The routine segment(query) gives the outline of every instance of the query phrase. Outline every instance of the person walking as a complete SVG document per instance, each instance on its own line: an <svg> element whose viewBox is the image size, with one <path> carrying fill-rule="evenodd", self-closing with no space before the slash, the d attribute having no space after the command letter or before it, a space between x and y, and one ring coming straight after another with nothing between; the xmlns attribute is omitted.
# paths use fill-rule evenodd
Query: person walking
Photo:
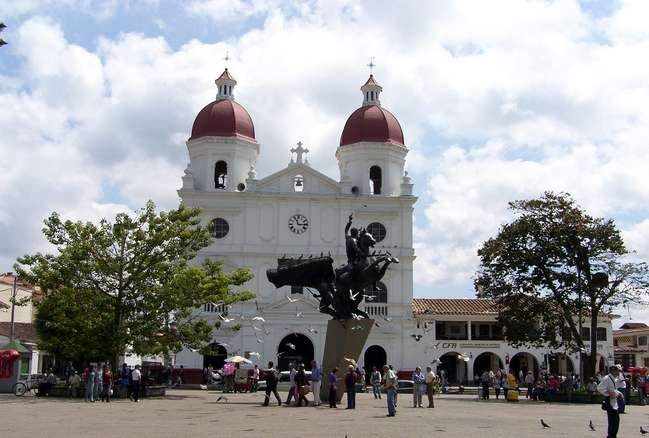
<svg viewBox="0 0 649 438"><path fill-rule="evenodd" d="M321 386L322 373L320 367L315 360L312 360L311 363L312 368L311 373L313 398L313 402L316 407L322 404L320 396Z"/></svg>
<svg viewBox="0 0 649 438"><path fill-rule="evenodd" d="M617 381L622 369L621 365L614 365L609 368L609 373L597 387L598 391L605 396L604 407L607 412L608 426L608 433L607 438L617 438L617 434L619 429L620 418L620 414L618 411L618 400L624 400L624 396L617 388Z"/></svg>
<svg viewBox="0 0 649 438"><path fill-rule="evenodd" d="M426 384L424 375L421 370L421 367L417 366L413 375L413 408L422 407L422 399Z"/></svg>
<svg viewBox="0 0 649 438"><path fill-rule="evenodd" d="M383 369L384 373L385 391L387 395L387 400L388 414L385 416L392 417L396 416L396 409L394 401L394 397L397 389L397 378L395 373L388 365L384 365Z"/></svg>
<svg viewBox="0 0 649 438"><path fill-rule="evenodd" d="M108 365L105 364L102 378L103 386L103 390L101 394L101 401L104 402L110 403L111 391L113 380L113 376L111 371Z"/></svg>
<svg viewBox="0 0 649 438"><path fill-rule="evenodd" d="M296 401L296 406L298 407L302 406L302 402L304 402L304 406L308 406L309 402L305 395L308 391L308 381L306 377L305 368L305 364L299 364L295 379L296 383L296 387L298 390L298 398Z"/></svg>
<svg viewBox="0 0 649 438"><path fill-rule="evenodd" d="M428 399L428 408L434 408L434 397L433 399L434 391L434 387L436 379L435 373L434 373L429 365L426 369L427 372L425 376L426 390L427 395Z"/></svg>
<svg viewBox="0 0 649 438"><path fill-rule="evenodd" d="M91 364L85 376L86 391L85 392L85 402L94 402L94 396L95 374L95 367Z"/></svg>
<svg viewBox="0 0 649 438"><path fill-rule="evenodd" d="M374 365L373 370L370 378L371 382L374 396L375 399L381 399L381 384L382 378L381 374Z"/></svg>
<svg viewBox="0 0 649 438"><path fill-rule="evenodd" d="M354 370L354 365L348 365L348 371L345 377L345 381L347 397L347 409L355 409L355 396L356 394L355 387L357 380L357 374Z"/></svg>
<svg viewBox="0 0 649 438"><path fill-rule="evenodd" d="M340 371L338 367L334 367L332 371L329 376L329 402L330 408L337 408L336 400L337 394L337 389L338 385L337 384L338 380L337 373Z"/></svg>
<svg viewBox="0 0 649 438"><path fill-rule="evenodd" d="M274 368L274 364L271 360L268 364L268 369L264 373L266 384L266 393L264 403L261 405L268 406L270 399L271 392L277 400L279 407L282 404L281 399L277 391L278 376L278 372Z"/></svg>
<svg viewBox="0 0 649 438"><path fill-rule="evenodd" d="M285 405L290 406L290 402L293 397L294 399L295 393L295 377L297 373L297 372L294 368L293 363L289 362L288 366L289 374L289 378L290 386L287 398L285 402L284 401Z"/></svg>
<svg viewBox="0 0 649 438"><path fill-rule="evenodd" d="M99 400L101 395L102 395L103 389L103 371L102 366L101 364L97 364L95 371L95 377L94 396L94 400Z"/></svg>
<svg viewBox="0 0 649 438"><path fill-rule="evenodd" d="M253 386L251 392L257 392L258 390L260 373L259 368L257 364L254 365L254 366L252 378L253 382ZM205 379L206 381L207 373L207 369L205 369Z"/></svg>

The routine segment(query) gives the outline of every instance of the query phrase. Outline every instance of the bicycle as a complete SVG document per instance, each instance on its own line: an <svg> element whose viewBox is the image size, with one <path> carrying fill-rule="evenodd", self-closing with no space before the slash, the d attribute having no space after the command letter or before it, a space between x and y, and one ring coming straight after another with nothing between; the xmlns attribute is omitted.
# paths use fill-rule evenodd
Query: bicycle
<svg viewBox="0 0 649 438"><path fill-rule="evenodd" d="M34 391L35 393L40 383L40 380L36 379L28 380L24 382L18 382L12 386L12 392L17 396L21 396L28 392Z"/></svg>

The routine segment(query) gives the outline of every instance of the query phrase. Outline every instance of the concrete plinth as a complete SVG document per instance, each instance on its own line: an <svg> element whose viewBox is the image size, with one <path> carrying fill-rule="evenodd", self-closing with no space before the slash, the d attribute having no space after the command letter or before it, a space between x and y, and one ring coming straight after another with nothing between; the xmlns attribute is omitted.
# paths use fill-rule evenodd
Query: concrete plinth
<svg viewBox="0 0 649 438"><path fill-rule="evenodd" d="M341 400L343 394L346 390L344 379L350 362L344 358L354 359L357 363L361 353L374 323L374 319L369 319L357 320L353 319L336 320L332 320L328 322L322 366L323 376L321 383L321 398L324 402L329 400L329 375L332 369L337 366L340 370L338 374L338 388L336 396L338 402Z"/></svg>

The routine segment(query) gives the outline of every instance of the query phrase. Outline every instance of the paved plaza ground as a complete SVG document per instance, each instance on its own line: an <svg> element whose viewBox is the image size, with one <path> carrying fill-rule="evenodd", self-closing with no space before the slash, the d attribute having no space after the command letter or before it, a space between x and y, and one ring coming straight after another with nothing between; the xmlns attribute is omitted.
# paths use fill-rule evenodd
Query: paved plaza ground
<svg viewBox="0 0 649 438"><path fill-rule="evenodd" d="M482 438L567 436L572 437L606 437L606 414L597 405L531 402L524 399L517 403L508 403L502 400L481 401L470 395L445 395L436 398L436 408L411 408L412 394L400 394L397 417L386 418L387 409L385 399L375 400L371 394L357 394L357 409L345 410L346 397L336 411L325 406L296 408L272 405L262 408L263 393L226 394L229 403L216 402L221 392L190 390L170 390L165 397L146 399L137 404L126 400L115 400L108 405L100 402L86 403L83 399L39 398L32 395L17 397L11 394L0 394L0 410L3 419L2 436L7 438L22 437L189 437L193 436L216 437L332 437L341 438L380 437L478 437ZM640 436L639 427L649 428L649 407L629 406L626 415L621 416L620 438ZM543 430L540 419L545 420L552 428ZM590 431L588 424L591 419L598 431Z"/></svg>

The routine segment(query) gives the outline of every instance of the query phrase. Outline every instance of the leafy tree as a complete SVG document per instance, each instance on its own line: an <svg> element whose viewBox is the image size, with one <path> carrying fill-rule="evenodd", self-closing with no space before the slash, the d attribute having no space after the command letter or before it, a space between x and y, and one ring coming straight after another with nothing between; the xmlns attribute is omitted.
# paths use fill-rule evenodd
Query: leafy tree
<svg viewBox="0 0 649 438"><path fill-rule="evenodd" d="M495 297L500 306L498 321L505 330L505 339L515 346L524 345L563 347L580 353L586 375L594 374L597 362L597 321L602 312L610 312L613 307L629 303L642 303L648 287L648 272L646 263L631 263L624 260L629 253L613 221L588 216L568 194L547 192L539 199L510 202L510 208L519 215L512 223L502 225L497 236L486 241L479 250L480 266L474 281L480 296ZM589 338L583 339L580 327L589 319L590 323ZM590 341L590 352L586 345Z"/></svg>
<svg viewBox="0 0 649 438"><path fill-rule="evenodd" d="M148 355L179 351L185 346L196 348L209 341L214 327L206 322L197 309L207 303L231 303L250 299L256 296L249 291L231 291L230 287L242 285L253 277L247 269L238 268L228 275L222 273L221 262L207 260L199 267L187 264L197 251L211 244L213 240L209 232L199 225L200 208L188 209L181 205L178 210L156 213L154 203L150 201L134 217L118 213L113 224L105 219L99 223L62 221L56 212L45 221L44 235L57 247L59 255L39 254L19 258L15 268L25 278L49 292L38 306L36 327L45 350L67 357L83 357L89 359L110 358L113 367L128 346L135 354Z"/></svg>
<svg viewBox="0 0 649 438"><path fill-rule="evenodd" d="M5 23L0 23L0 32L2 32L6 27L7 26L3 24ZM4 40L0 38L0 47L4 45L8 44L8 43L4 41Z"/></svg>

